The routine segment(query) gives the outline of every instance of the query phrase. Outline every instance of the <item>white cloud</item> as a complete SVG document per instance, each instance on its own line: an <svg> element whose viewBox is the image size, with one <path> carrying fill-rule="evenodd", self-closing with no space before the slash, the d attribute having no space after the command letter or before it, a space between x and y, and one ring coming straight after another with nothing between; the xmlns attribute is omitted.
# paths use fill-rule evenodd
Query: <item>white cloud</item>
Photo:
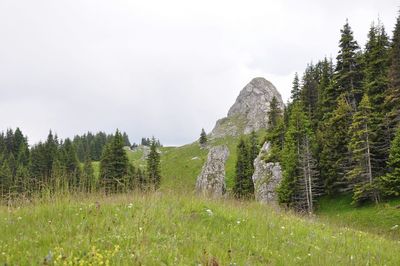
<svg viewBox="0 0 400 266"><path fill-rule="evenodd" d="M125 131L136 141L143 136L156 135L166 144L184 144L197 138L203 126L209 132L217 119L225 115L241 89L255 76L263 76L274 83L285 99L289 97L292 78L295 72L302 72L307 63L328 56L336 56L339 31L345 20L349 18L357 39L364 44L371 21L379 17L391 33L400 3L396 0L340 1L297 1L293 0L279 1L135 1L122 0L116 1L95 0L52 1L2 0L0 6L0 124L3 128L20 126L33 142L44 139L50 127L62 137L71 137L76 133L101 130L112 132L117 127Z"/></svg>

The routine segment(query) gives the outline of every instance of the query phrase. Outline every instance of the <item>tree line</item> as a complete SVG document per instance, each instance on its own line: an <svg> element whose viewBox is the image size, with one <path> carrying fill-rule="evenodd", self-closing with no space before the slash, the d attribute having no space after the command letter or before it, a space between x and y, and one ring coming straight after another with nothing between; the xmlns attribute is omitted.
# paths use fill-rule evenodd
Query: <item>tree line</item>
<svg viewBox="0 0 400 266"><path fill-rule="evenodd" d="M89 133L81 137L76 137L72 139L59 140L57 136L50 131L45 142L38 143L30 148L26 138L18 127L15 131L11 129L0 133L0 191L2 198L23 194L28 196L37 192L73 191L90 192L101 190L107 193L122 192L137 189L159 188L161 176L159 168L160 164L159 153L157 149L158 142L154 139L150 142L150 153L147 159L147 169L136 168L129 162L125 148L127 144L127 135L118 130L112 135L106 135L101 132L94 135ZM86 148L80 162L78 150L81 146L83 141L97 147L94 143L101 143L102 149L99 160L98 174L95 174L93 159L90 148ZM105 140L104 145L99 139Z"/></svg>
<svg viewBox="0 0 400 266"><path fill-rule="evenodd" d="M381 23L371 24L366 45L363 49L357 44L348 21L343 26L339 43L339 52L335 61L325 58L315 64L308 64L301 78L296 74L294 78L290 101L285 108L283 115L277 116L273 126L268 131L268 140L273 144L273 160L282 162L283 172L283 179L278 191L280 203L296 209L312 212L315 199L320 195L329 195L334 196L340 193L352 193L353 203L359 205L365 202L378 202L386 198L400 196L400 131L399 127L400 109L400 18L399 16L391 39Z"/></svg>
<svg viewBox="0 0 400 266"><path fill-rule="evenodd" d="M313 212L316 198L322 195L336 196L341 193L351 193L354 204L359 205L368 202L378 202L387 198L400 196L400 131L399 127L400 115L400 15L396 23L392 38L388 36L384 27L380 22L371 24L367 42L363 49L357 44L348 20L342 28L338 54L334 63L332 59L325 58L317 63L309 63L301 77L296 73L294 77L290 100L282 112L275 97L271 100L268 116L269 123L265 139L272 144L268 156L264 159L268 162L281 162L283 171L283 179L277 190L279 201L282 205L301 211ZM252 140L255 136L249 136L250 140L242 138L237 147L237 157L235 181L233 192L236 197L252 197L254 190L251 177L253 173Z"/></svg>

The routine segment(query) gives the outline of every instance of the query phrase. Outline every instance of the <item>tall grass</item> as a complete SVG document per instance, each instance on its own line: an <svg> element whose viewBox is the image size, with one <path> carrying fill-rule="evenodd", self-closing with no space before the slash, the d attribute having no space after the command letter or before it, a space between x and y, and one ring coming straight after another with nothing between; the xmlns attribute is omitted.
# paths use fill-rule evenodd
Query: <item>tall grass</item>
<svg viewBox="0 0 400 266"><path fill-rule="evenodd" d="M253 202L241 202L228 199L222 200L210 200L188 195L179 196L165 189L164 192L146 193L139 192L109 196L102 194L59 194L46 197L35 197L28 202L22 200L0 206L0 263L11 265L35 265L48 264L99 265L100 263L114 265L274 265L397 265L400 260L400 243L363 232L323 224L311 219L303 219L289 213L280 212Z"/></svg>

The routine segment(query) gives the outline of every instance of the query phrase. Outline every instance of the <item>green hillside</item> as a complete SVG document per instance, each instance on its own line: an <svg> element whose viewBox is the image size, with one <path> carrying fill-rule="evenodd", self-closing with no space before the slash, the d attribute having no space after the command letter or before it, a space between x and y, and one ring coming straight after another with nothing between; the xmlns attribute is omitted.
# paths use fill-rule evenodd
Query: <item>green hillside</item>
<svg viewBox="0 0 400 266"><path fill-rule="evenodd" d="M0 206L0 263L6 265L251 265L397 265L400 260L400 250L398 242L362 232L330 225L308 219L303 219L289 213L282 213L253 202L242 202L227 200L214 201L177 193L164 191L150 194L135 193L105 197L101 195L90 195L58 196L48 199L34 200L30 203L15 203L12 207Z"/></svg>

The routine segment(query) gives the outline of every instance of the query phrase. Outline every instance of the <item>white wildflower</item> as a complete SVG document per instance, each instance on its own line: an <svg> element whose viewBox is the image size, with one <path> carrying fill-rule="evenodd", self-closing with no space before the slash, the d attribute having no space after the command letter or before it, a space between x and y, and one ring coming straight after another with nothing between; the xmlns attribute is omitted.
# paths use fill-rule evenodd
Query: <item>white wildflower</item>
<svg viewBox="0 0 400 266"><path fill-rule="evenodd" d="M391 226L391 230L394 230L398 228L400 226L396 224L396 226L395 224L392 228Z"/></svg>
<svg viewBox="0 0 400 266"><path fill-rule="evenodd" d="M212 210L208 209L206 211L210 217L211 215L212 217L213 213Z"/></svg>

